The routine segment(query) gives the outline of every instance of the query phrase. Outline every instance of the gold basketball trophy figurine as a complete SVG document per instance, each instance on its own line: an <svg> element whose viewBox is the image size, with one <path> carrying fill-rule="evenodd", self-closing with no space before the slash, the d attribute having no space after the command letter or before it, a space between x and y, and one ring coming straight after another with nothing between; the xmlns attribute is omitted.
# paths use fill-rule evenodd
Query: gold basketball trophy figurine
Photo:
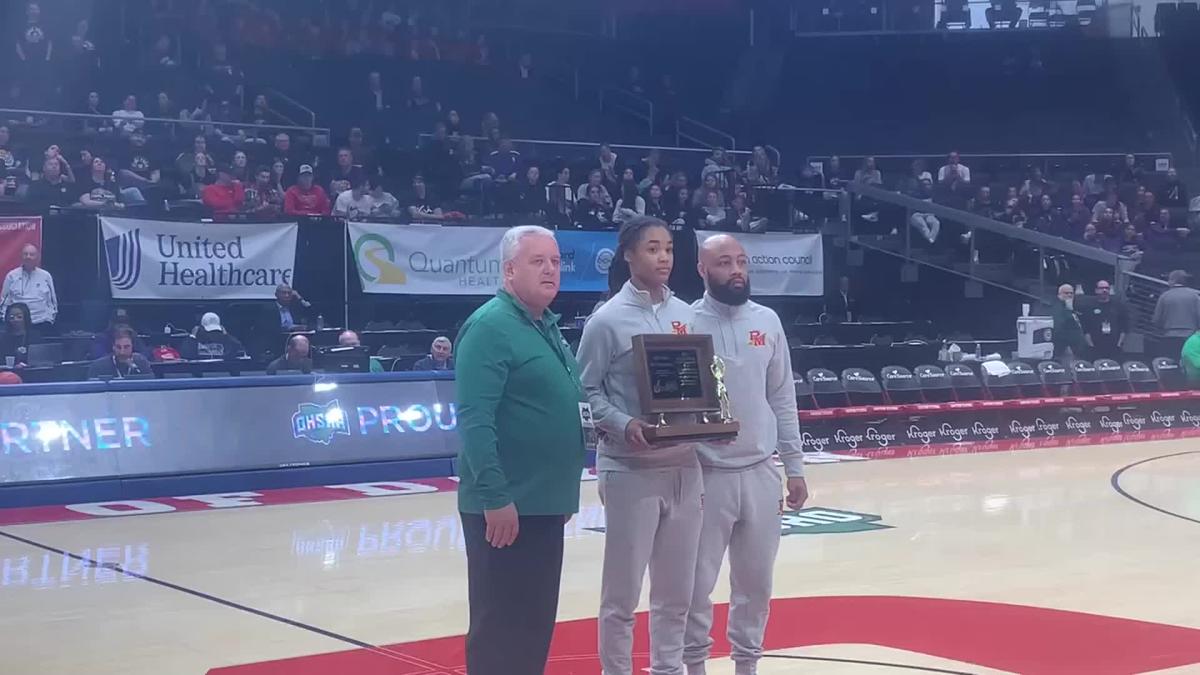
<svg viewBox="0 0 1200 675"><path fill-rule="evenodd" d="M720 407L719 411L721 422L725 424L730 424L733 420L728 395L727 388L724 380L725 370L725 363L719 355L714 354L711 366L711 371L716 383L716 390Z"/></svg>

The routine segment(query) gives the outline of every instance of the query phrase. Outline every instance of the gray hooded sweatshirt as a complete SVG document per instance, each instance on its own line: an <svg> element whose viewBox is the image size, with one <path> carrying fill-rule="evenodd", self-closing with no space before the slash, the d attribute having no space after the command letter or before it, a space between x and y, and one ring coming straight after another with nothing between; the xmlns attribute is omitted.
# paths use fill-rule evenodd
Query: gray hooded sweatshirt
<svg viewBox="0 0 1200 675"><path fill-rule="evenodd" d="M802 477L805 472L789 346L779 318L773 310L751 301L739 306L725 305L707 294L694 304L693 333L713 335L715 353L725 361L725 379L732 415L740 424L739 436L730 444L699 444L700 461L704 467L739 471L767 460L778 450L788 477Z"/></svg>
<svg viewBox="0 0 1200 675"><path fill-rule="evenodd" d="M591 407L593 422L602 434L598 446L597 469L603 471L630 471L646 469L698 466L695 443L654 447L647 451L634 450L625 443L625 429L633 416L642 417L632 346L632 336L643 334L668 334L691 331L693 312L690 306L665 289L664 300L656 309L648 293L626 282L619 292L598 308L585 325L577 353L577 360L581 368L581 379ZM668 414L667 422L695 420L691 414Z"/></svg>

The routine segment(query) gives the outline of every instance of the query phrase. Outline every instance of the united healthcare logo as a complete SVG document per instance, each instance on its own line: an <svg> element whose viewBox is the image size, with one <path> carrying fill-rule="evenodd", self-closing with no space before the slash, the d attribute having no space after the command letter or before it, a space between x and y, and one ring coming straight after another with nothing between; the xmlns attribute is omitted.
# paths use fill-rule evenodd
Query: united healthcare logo
<svg viewBox="0 0 1200 675"><path fill-rule="evenodd" d="M407 276L404 270L396 264L396 252L391 242L384 236L372 233L361 235L354 243L355 258L360 261L359 268L360 276L367 282L394 285L403 285L407 283ZM369 271L367 265L362 264L363 260L374 267L376 273Z"/></svg>
<svg viewBox="0 0 1200 675"><path fill-rule="evenodd" d="M113 237L106 238L104 243L111 282L114 289L124 291L130 290L136 286L141 274L142 260L140 228L135 228L129 231Z"/></svg>

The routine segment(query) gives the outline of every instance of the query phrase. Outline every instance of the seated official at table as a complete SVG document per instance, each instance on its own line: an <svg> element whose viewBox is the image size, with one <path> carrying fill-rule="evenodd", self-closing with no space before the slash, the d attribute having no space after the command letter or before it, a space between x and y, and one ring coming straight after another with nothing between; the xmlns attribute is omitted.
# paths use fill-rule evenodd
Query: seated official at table
<svg viewBox="0 0 1200 675"><path fill-rule="evenodd" d="M12 365L19 368L28 364L28 346L35 341L28 306L18 302L8 306L5 312L3 332L0 336L0 358L4 359L3 365L7 365L8 358L14 359Z"/></svg>
<svg viewBox="0 0 1200 675"><path fill-rule="evenodd" d="M432 342L430 355L419 360L413 366L413 371L431 371L454 370L454 361L452 357L452 343L447 337L439 336Z"/></svg>
<svg viewBox="0 0 1200 675"><path fill-rule="evenodd" d="M294 335L287 340L285 354L271 362L266 369L266 375L274 375L281 371L299 371L306 374L311 373L313 366L311 357L309 340L304 335Z"/></svg>
<svg viewBox="0 0 1200 675"><path fill-rule="evenodd" d="M113 308L106 330L96 335L90 352L90 358L98 359L110 354L113 338L120 332L130 332L134 337L134 351L147 356L151 355L151 350L137 334L128 309L123 307Z"/></svg>
<svg viewBox="0 0 1200 675"><path fill-rule="evenodd" d="M349 330L345 330L338 336L338 345L344 347L361 347L361 342L360 337L355 331ZM371 356L369 359L369 372L384 372L383 365L377 357Z"/></svg>
<svg viewBox="0 0 1200 675"><path fill-rule="evenodd" d="M191 338L183 342L181 346L181 356L185 359L191 360L204 359L234 359L244 353L245 349L240 341L228 333L222 324L218 314L211 312L203 314L199 326L194 329Z"/></svg>
<svg viewBox="0 0 1200 675"><path fill-rule="evenodd" d="M90 364L88 370L88 379L123 379L127 377L138 375L153 374L152 368L146 357L134 351L133 334L128 331L117 332L114 337L111 346L111 353L104 357L97 359Z"/></svg>
<svg viewBox="0 0 1200 675"><path fill-rule="evenodd" d="M40 252L37 246L27 243L21 250L21 266L7 273L0 288L0 307L7 307L16 302L24 303L28 307L31 321L39 335L52 335L57 314L57 299L53 279L50 273L40 267Z"/></svg>
<svg viewBox="0 0 1200 675"><path fill-rule="evenodd" d="M305 329L308 325L306 311L309 305L298 292L286 284L280 284L275 291L275 300L263 308L254 324L254 343L257 353L277 352L278 338L281 333Z"/></svg>

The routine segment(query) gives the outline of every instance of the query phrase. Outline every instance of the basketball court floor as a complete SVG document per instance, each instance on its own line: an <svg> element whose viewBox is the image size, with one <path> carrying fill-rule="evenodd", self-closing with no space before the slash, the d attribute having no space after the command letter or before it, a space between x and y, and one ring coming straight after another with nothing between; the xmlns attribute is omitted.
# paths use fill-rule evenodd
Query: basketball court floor
<svg viewBox="0 0 1200 675"><path fill-rule="evenodd" d="M1200 673L1200 452L1197 441L1176 441L819 464L808 468L812 499L804 512L785 515L763 675L802 673ZM256 507L206 509L33 524L11 523L0 527L0 669L4 675L80 674L211 675L429 675L464 673L461 635L466 625L466 572L453 492L446 491ZM595 631L604 518L592 483L584 485L583 510L569 525L558 629L547 674L596 674ZM709 673L732 674L728 659L713 659ZM727 579L721 578L716 600L728 600ZM646 651L643 616L636 651Z"/></svg>

